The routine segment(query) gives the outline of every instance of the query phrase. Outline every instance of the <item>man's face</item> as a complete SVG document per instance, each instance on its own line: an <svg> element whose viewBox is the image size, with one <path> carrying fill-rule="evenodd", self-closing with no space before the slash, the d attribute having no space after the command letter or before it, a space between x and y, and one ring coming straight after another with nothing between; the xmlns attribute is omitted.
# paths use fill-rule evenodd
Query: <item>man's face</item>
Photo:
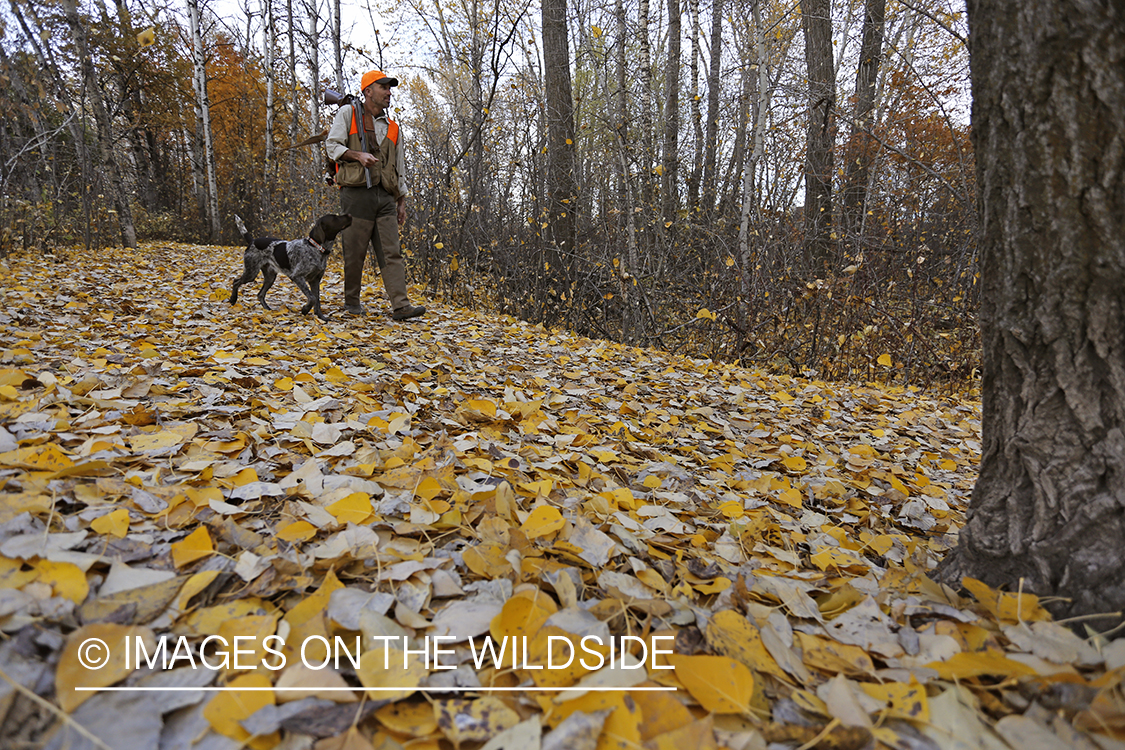
<svg viewBox="0 0 1125 750"><path fill-rule="evenodd" d="M385 110L389 107L391 96L391 87L388 83L376 82L368 86L364 91L365 98L367 103L381 109Z"/></svg>

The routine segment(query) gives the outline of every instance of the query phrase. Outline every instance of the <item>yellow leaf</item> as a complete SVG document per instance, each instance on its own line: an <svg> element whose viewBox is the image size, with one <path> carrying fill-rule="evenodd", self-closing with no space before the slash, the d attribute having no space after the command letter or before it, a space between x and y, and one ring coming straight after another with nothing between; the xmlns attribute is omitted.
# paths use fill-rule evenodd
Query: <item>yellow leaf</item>
<svg viewBox="0 0 1125 750"><path fill-rule="evenodd" d="M430 501L445 492L445 490L437 479L431 476L427 476L420 482L415 490L415 495L426 501Z"/></svg>
<svg viewBox="0 0 1125 750"><path fill-rule="evenodd" d="M658 476L650 474L651 475L646 476L642 483L646 487L650 489L657 489L662 486L663 480Z"/></svg>
<svg viewBox="0 0 1125 750"><path fill-rule="evenodd" d="M675 668L675 675L693 697L708 711L715 713L748 713L754 689L754 678L749 668L741 663L724 656L699 655L695 656L673 655L668 658Z"/></svg>
<svg viewBox="0 0 1125 750"><path fill-rule="evenodd" d="M375 648L364 653L361 658L360 668L356 671L356 675L372 700L396 700L411 696L429 674L420 654L412 653L404 657L404 652L394 648Z"/></svg>
<svg viewBox="0 0 1125 750"><path fill-rule="evenodd" d="M973 578L965 577L961 583L992 615L1005 624L1014 624L1018 622L1038 621L1050 619L1050 614L1040 606L1038 597L1034 594L1019 592L1002 592L993 589L983 582Z"/></svg>
<svg viewBox="0 0 1125 750"><path fill-rule="evenodd" d="M184 584L180 591L178 600L176 605L178 610L182 611L186 610L191 599L201 592L215 580L221 571L217 570L208 570L191 575Z"/></svg>
<svg viewBox="0 0 1125 750"><path fill-rule="evenodd" d="M374 712L380 723L390 731L416 738L429 736L438 730L438 725L434 714L434 710L429 703L410 703L402 701L385 706Z"/></svg>
<svg viewBox="0 0 1125 750"><path fill-rule="evenodd" d="M878 356L877 363L885 367L890 367L893 365L893 361L890 355L886 353Z"/></svg>
<svg viewBox="0 0 1125 750"><path fill-rule="evenodd" d="M870 696L885 703L889 714L903 718L928 724L930 716L926 689L915 680L908 684L902 683L859 683L860 687Z"/></svg>
<svg viewBox="0 0 1125 750"><path fill-rule="evenodd" d="M730 500L721 504L718 509L725 517L732 519L737 519L745 516L745 510L742 502Z"/></svg>
<svg viewBox="0 0 1125 750"><path fill-rule="evenodd" d="M288 610L284 618L288 622L294 626L302 624L327 610L331 595L334 591L344 587L333 571L329 571L316 593L306 598Z"/></svg>
<svg viewBox="0 0 1125 750"><path fill-rule="evenodd" d="M778 497L779 501L790 506L798 508L803 507L803 500L801 492L794 488L790 488L781 492Z"/></svg>
<svg viewBox="0 0 1125 750"><path fill-rule="evenodd" d="M208 556L214 552L212 540L206 527L202 525L182 540L171 545L174 565L178 568Z"/></svg>
<svg viewBox="0 0 1125 750"><path fill-rule="evenodd" d="M455 271L459 270L459 264L458 260L456 256L453 256L450 261L450 270L455 272Z"/></svg>
<svg viewBox="0 0 1125 750"><path fill-rule="evenodd" d="M719 654L735 659L749 667L774 676L786 681L791 680L765 647L757 627L744 616L731 608L716 613L708 624L705 633L707 643Z"/></svg>
<svg viewBox="0 0 1125 750"><path fill-rule="evenodd" d="M73 460L53 443L48 443L43 445L21 448L0 454L0 466L25 468L35 471L57 471L74 466Z"/></svg>
<svg viewBox="0 0 1125 750"><path fill-rule="evenodd" d="M555 533L564 527L565 522L559 510L551 506L541 505L534 509L521 526L522 531L529 540Z"/></svg>
<svg viewBox="0 0 1125 750"><path fill-rule="evenodd" d="M354 492L328 506L327 511L334 516L339 523L344 524L349 523L360 524L369 518L373 512L370 496L366 493L360 492Z"/></svg>
<svg viewBox="0 0 1125 750"><path fill-rule="evenodd" d="M111 512L95 519L91 523L91 528L97 533L114 537L120 539L125 537L128 531L130 520L128 509L123 508L119 508Z"/></svg>
<svg viewBox="0 0 1125 750"><path fill-rule="evenodd" d="M290 542L303 542L315 536L317 532L317 528L306 521L301 520L299 521L294 521L278 529L277 534L277 538Z"/></svg>
<svg viewBox="0 0 1125 750"><path fill-rule="evenodd" d="M134 647L139 639L144 645L148 653L154 653L156 645L155 637L149 628L108 623L95 623L81 627L70 634L60 658L56 673L55 686L58 703L64 711L71 712L96 693L89 691L76 691L76 687L109 687L128 676L136 666L136 659L131 659L127 668L126 646Z"/></svg>
<svg viewBox="0 0 1125 750"><path fill-rule="evenodd" d="M85 600L89 592L89 586L84 571L71 563L42 560L35 566L39 572L39 580L52 586L54 594L79 604Z"/></svg>
<svg viewBox="0 0 1125 750"><path fill-rule="evenodd" d="M202 713L215 731L240 743L244 743L255 750L268 750L279 742L279 733L262 736L253 736L242 727L241 722L265 706L276 704L273 692L268 690L239 690L235 689L216 694L212 700L205 706ZM230 688L271 688L272 684L268 676L259 674L248 674L235 678L226 686Z"/></svg>
<svg viewBox="0 0 1125 750"><path fill-rule="evenodd" d="M522 597L511 597L503 606L500 613L493 617L490 623L490 634L496 643L501 644L504 638L517 638L521 636L532 636L552 613L530 598Z"/></svg>
<svg viewBox="0 0 1125 750"><path fill-rule="evenodd" d="M804 633L796 632L795 635L806 665L830 674L867 675L873 674L875 670L872 660L864 650L854 645L845 644Z"/></svg>
<svg viewBox="0 0 1125 750"><path fill-rule="evenodd" d="M781 460L784 466L791 471L798 472L805 471L807 468L807 463L805 459L799 456L789 456Z"/></svg>
<svg viewBox="0 0 1125 750"><path fill-rule="evenodd" d="M281 391L288 391L292 390L294 384L292 379L288 377L284 377L274 381L274 389Z"/></svg>
<svg viewBox="0 0 1125 750"><path fill-rule="evenodd" d="M2 385L0 388L0 400L7 401L15 401L19 400L19 393L15 387L11 385Z"/></svg>
<svg viewBox="0 0 1125 750"><path fill-rule="evenodd" d="M225 621L249 615L257 615L273 611L273 606L255 597L249 597L198 610L177 622L174 628L176 634L200 636L205 637L217 633ZM205 575L217 571L206 571L190 578L181 592L180 601L185 602L189 599L184 592L194 581L197 585L206 581Z"/></svg>
<svg viewBox="0 0 1125 750"><path fill-rule="evenodd" d="M136 35L138 43L142 48L150 46L155 43L155 31L154 27L150 27Z"/></svg>
<svg viewBox="0 0 1125 750"><path fill-rule="evenodd" d="M23 561L10 559L0 556L0 589L19 589L39 576L38 570L23 570Z"/></svg>
<svg viewBox="0 0 1125 750"><path fill-rule="evenodd" d="M715 321L717 317L716 314L710 311L706 308L702 308L697 312L696 319L707 319Z"/></svg>
<svg viewBox="0 0 1125 750"><path fill-rule="evenodd" d="M165 430L157 432L135 435L129 439L130 445L135 452L143 452L168 448L182 443L185 439L184 435L170 430Z"/></svg>
<svg viewBox="0 0 1125 750"><path fill-rule="evenodd" d="M468 568L478 576L491 579L499 577L511 572L511 564L505 557L508 548L495 543L483 543L472 547L465 548L462 552L462 558Z"/></svg>
<svg viewBox="0 0 1125 750"><path fill-rule="evenodd" d="M439 249L440 250L444 248L444 244L440 242L435 242L434 245L435 249Z"/></svg>
<svg viewBox="0 0 1125 750"><path fill-rule="evenodd" d="M985 651L981 652L960 652L945 662L932 662L924 666L937 671L942 680L959 680L986 675L1013 677L1037 674L1033 668L1022 663L1009 659L1002 654L994 651Z"/></svg>

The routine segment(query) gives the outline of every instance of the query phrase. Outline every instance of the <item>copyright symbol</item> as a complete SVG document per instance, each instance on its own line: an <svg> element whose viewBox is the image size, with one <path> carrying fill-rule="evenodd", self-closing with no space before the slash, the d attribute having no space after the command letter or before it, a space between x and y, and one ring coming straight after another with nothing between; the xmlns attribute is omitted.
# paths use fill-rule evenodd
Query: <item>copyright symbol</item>
<svg viewBox="0 0 1125 750"><path fill-rule="evenodd" d="M107 644L99 638L88 638L81 643L79 647L77 656L80 663L84 668L91 670L96 670L101 668L107 664L110 657L110 653Z"/></svg>

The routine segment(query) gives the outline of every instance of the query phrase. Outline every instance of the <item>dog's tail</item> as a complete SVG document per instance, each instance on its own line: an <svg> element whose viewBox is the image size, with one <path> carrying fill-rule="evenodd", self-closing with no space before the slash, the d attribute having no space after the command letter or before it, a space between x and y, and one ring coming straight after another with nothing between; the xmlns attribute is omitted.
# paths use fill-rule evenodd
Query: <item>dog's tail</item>
<svg viewBox="0 0 1125 750"><path fill-rule="evenodd" d="M252 241L252 237L246 228L242 219L236 214L234 214L234 218L237 230L242 237L248 242Z"/></svg>

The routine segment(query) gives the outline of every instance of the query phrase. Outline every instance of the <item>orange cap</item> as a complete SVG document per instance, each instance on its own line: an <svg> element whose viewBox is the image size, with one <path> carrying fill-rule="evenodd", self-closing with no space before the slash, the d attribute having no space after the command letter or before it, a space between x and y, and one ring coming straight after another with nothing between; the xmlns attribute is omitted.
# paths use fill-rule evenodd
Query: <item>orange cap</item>
<svg viewBox="0 0 1125 750"><path fill-rule="evenodd" d="M361 79L360 91L364 90L373 83L386 83L390 86L397 86L399 83L397 79L392 77L387 76L384 72L376 70L366 72Z"/></svg>

